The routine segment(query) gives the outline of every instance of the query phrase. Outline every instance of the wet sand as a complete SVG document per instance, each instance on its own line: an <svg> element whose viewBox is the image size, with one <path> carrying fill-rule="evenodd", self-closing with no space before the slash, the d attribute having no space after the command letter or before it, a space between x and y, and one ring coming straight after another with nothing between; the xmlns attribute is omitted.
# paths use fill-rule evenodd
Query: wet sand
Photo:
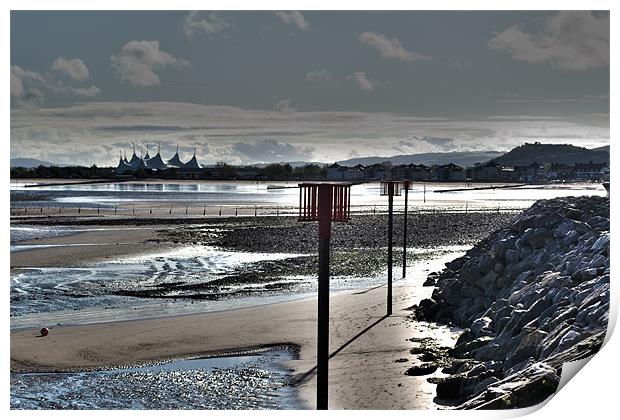
<svg viewBox="0 0 620 420"><path fill-rule="evenodd" d="M290 363L305 408L315 407L316 319L316 298L210 313L76 326L53 327L49 336L41 338L37 329L11 332L11 371L59 371L108 368L157 362L175 358L201 356L282 344L298 346L300 358ZM434 406L435 386L426 382L426 376L414 377L405 375L405 371L418 361L411 353L411 338L442 337L446 339L441 345L453 345L450 332L440 327L411 322L407 308L430 295L432 289L397 281L394 287L394 314L386 318L386 287L332 293L330 304L330 408L367 409L425 409ZM315 224L299 224L293 219L245 218L221 220L224 234L213 236L208 231L200 234L191 225L179 226L150 222L148 227L128 218L119 225L105 226L111 230L78 233L73 235L27 242L42 244L99 244L74 247L50 248L11 253L12 268L31 266L73 266L108 257L149 252L158 247L175 247L175 240L180 244L197 241L235 250L273 252L280 248L282 241L273 238L286 238L287 252L315 249ZM443 215L442 229L433 228L438 217L416 216L412 221L411 246L439 247L454 244L470 243L510 219L510 215L473 214L465 215ZM383 217L357 217L355 223L335 226L333 248L376 249L384 244ZM165 227L171 235L157 232ZM128 229L139 225L147 229ZM427 266L432 271L442 268ZM360 230L367 233L360 237Z"/></svg>
<svg viewBox="0 0 620 420"><path fill-rule="evenodd" d="M52 328L49 336L41 338L35 329L11 333L11 371L60 371L134 365L173 358L215 354L277 344L292 344L300 347L300 358L291 364L295 379L299 381L298 390L306 408L313 408L315 404L316 314L316 299L298 301L205 314L80 326ZM394 289L394 315L384 318L386 290L385 286L365 290L349 291L332 295L330 320L330 408L367 409L412 409L433 407L434 385L426 383L426 377L410 377L403 373L416 359L410 354L411 344L406 340L414 337L425 337L437 333L423 324L415 324L406 317L411 313L404 309L421 300L427 289L396 283ZM403 358L409 359L406 363L394 362Z"/></svg>
<svg viewBox="0 0 620 420"><path fill-rule="evenodd" d="M59 267L68 266L77 267L84 263L124 256L151 252L172 247L174 243L156 243L159 234L157 227L145 229L126 229L120 227L103 230L80 232L63 236L18 242L21 245L66 245L55 247L45 247L20 251L11 253L10 261L12 269L27 267ZM65 246L67 245L80 245L78 246Z"/></svg>

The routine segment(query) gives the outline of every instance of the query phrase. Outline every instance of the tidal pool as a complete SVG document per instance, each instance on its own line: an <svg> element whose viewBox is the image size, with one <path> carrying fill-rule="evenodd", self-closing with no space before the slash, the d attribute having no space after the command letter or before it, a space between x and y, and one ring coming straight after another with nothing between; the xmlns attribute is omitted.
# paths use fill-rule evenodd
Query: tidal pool
<svg viewBox="0 0 620 420"><path fill-rule="evenodd" d="M296 358L295 350L288 347L274 347L248 355L180 360L164 364L102 371L66 373L10 373L10 409L152 409L156 410L175 409L296 409L301 407L294 388L290 384L290 372L284 364Z"/></svg>

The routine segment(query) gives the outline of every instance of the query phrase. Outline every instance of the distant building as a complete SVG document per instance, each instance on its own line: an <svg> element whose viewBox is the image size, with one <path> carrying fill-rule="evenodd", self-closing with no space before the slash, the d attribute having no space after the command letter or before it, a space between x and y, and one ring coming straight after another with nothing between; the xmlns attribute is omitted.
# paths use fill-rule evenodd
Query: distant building
<svg viewBox="0 0 620 420"><path fill-rule="evenodd" d="M391 176L390 166L385 163L378 163L365 167L365 180L379 180L386 179Z"/></svg>
<svg viewBox="0 0 620 420"><path fill-rule="evenodd" d="M341 165L340 166L337 162L333 164L329 166L328 165L326 172L328 181L329 180L340 180L344 179L344 172L347 168Z"/></svg>
<svg viewBox="0 0 620 420"><path fill-rule="evenodd" d="M494 161L492 159L491 161L481 164L475 166L469 169L469 178L473 181L478 181L497 182L501 180L502 169L503 167Z"/></svg>
<svg viewBox="0 0 620 420"><path fill-rule="evenodd" d="M432 175L430 168L428 166L421 164L419 165L409 164L408 175L407 179L410 179L414 181L428 181L431 179Z"/></svg>
<svg viewBox="0 0 620 420"><path fill-rule="evenodd" d="M519 181L525 182L529 182L540 181L545 179L545 175L544 166L536 162L533 162L528 165L522 166L515 166L514 169L517 172Z"/></svg>
<svg viewBox="0 0 620 420"><path fill-rule="evenodd" d="M576 163L573 168L573 178L580 180L603 180L609 178L609 166L605 163L595 163L591 161L588 163Z"/></svg>
<svg viewBox="0 0 620 420"><path fill-rule="evenodd" d="M196 178L202 176L204 172L204 168L197 160L195 148L193 157L186 163L182 162L179 156L178 149L172 159L166 162L162 159L159 148L156 155L151 158L148 153L143 157L138 157L135 151L135 144L133 150L133 154L129 162L126 158L121 157L115 171L116 175L126 175L135 173L141 170L158 171L166 171L172 169L178 174L192 178Z"/></svg>
<svg viewBox="0 0 620 420"><path fill-rule="evenodd" d="M432 176L432 180L443 182L462 181L466 181L466 171L462 167L452 163L444 165L433 165L431 168Z"/></svg>
<svg viewBox="0 0 620 420"><path fill-rule="evenodd" d="M519 175L517 171L516 171L514 167L502 167L500 177L503 182L518 182L519 180Z"/></svg>
<svg viewBox="0 0 620 420"><path fill-rule="evenodd" d="M573 167L571 165L552 163L545 166L545 170L547 179L552 180L564 180L572 178Z"/></svg>

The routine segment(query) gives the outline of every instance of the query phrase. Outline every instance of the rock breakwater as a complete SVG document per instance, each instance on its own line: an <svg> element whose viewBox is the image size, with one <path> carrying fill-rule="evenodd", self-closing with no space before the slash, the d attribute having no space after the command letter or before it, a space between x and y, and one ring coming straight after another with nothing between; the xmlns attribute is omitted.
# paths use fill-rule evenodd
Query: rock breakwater
<svg viewBox="0 0 620 420"><path fill-rule="evenodd" d="M449 353L453 365L442 370L450 376L428 379L437 383L437 399L464 409L479 408L514 408L530 406L540 402L556 391L563 363L595 354L602 344L608 324L610 275L609 199L602 197L569 197L539 201L513 221L511 225L492 234L461 257L447 264L445 269L436 278L436 284L431 298L422 301L413 311L417 319L457 325L465 330Z"/></svg>

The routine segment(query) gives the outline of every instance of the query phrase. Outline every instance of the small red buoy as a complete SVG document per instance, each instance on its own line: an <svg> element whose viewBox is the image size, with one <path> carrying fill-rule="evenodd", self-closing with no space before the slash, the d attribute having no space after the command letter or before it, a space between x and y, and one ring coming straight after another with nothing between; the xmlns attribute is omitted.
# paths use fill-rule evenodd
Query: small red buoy
<svg viewBox="0 0 620 420"><path fill-rule="evenodd" d="M47 336L49 333L49 329L44 327L40 331L41 336Z"/></svg>

